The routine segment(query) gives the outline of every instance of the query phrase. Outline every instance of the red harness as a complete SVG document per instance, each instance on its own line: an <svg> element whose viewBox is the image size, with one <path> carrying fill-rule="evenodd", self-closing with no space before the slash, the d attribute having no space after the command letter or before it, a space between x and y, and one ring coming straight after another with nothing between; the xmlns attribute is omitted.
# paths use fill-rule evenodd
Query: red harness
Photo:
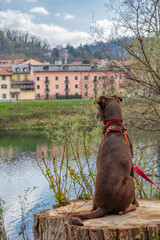
<svg viewBox="0 0 160 240"><path fill-rule="evenodd" d="M112 131L119 132L123 135L124 135L126 141L129 146L129 143L128 136L126 131L122 131L118 129L113 126L110 126L107 130L102 136L103 140L104 138L108 133Z"/></svg>
<svg viewBox="0 0 160 240"><path fill-rule="evenodd" d="M129 146L130 146L128 136L126 131L122 131L118 129L113 126L110 126L104 134L102 134L102 139L104 139L104 138L108 133L113 131L114 132L119 132L123 135L124 135L126 141ZM159 186L152 181L140 168L133 163L134 171L142 177L147 181L153 184L157 187L160 188L160 186ZM116 122L118 122L122 123L122 121L118 120L110 120L112 121L108 121L106 124L107 127L110 123Z"/></svg>

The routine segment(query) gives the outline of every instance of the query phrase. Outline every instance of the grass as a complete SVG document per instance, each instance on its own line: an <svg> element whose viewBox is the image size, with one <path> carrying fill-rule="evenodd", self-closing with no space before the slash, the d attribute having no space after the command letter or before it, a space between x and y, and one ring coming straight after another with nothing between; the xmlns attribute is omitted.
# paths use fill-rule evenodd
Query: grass
<svg viewBox="0 0 160 240"><path fill-rule="evenodd" d="M68 122L79 121L85 117L94 122L94 116L97 111L97 107L93 104L94 100L57 100L51 101L37 101L15 102L0 102L0 130L15 130L19 129L21 130L44 129L47 124L53 120L54 125L56 128L56 122L59 122L63 124L68 121ZM145 112L148 107L148 100L144 99L124 99L121 104L123 113L123 117L125 125L132 127L139 124L140 126L143 121L142 116L143 112ZM152 118L157 119L153 117L156 112L152 108L148 114L147 110L147 119ZM150 121L146 121L145 124L147 126L153 123ZM158 108L159 111L159 105Z"/></svg>
<svg viewBox="0 0 160 240"><path fill-rule="evenodd" d="M26 129L43 128L48 121L54 118L64 115L64 117L69 114L73 114L73 115L78 112L79 113L83 114L85 113L85 109L90 109L90 107L93 107L93 100L59 100L55 101L38 101L16 102L1 102L0 105L0 128L1 130L8 129Z"/></svg>

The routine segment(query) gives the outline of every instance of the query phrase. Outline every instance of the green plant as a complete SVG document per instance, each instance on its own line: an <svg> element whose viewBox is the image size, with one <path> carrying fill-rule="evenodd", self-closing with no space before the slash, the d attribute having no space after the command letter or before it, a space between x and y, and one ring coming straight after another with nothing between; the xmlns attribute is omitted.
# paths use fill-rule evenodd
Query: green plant
<svg viewBox="0 0 160 240"><path fill-rule="evenodd" d="M72 133L66 129L65 132L63 150L61 158L58 158L55 153L52 156L52 160L47 159L42 152L42 159L40 160L36 157L37 164L41 170L43 174L49 183L49 188L53 190L55 200L59 205L63 205L69 203L69 198L70 200L72 189L74 192L74 196L77 198L84 198L89 199L93 197L93 187L95 183L95 177L93 164L90 163L89 158L89 152L87 148L85 130L80 135L82 134L82 138L75 134L75 129L73 126Z"/></svg>
<svg viewBox="0 0 160 240"><path fill-rule="evenodd" d="M59 158L54 152L52 160L48 159L43 155L41 160L36 159L39 167L40 167L43 174L47 179L50 187L53 191L55 195L56 202L60 205L68 203L70 198L85 199L90 199L93 197L94 191L96 168L95 165L95 157L101 134L101 129L103 127L99 124L90 126L87 120L83 122L84 116L83 116L81 122L67 122L65 126L64 124L62 129L54 133L59 135L59 144L63 142L63 152ZM133 161L134 161L136 165L140 167L149 177L156 182L158 175L156 167L157 166L155 159L157 153L157 149L152 149L155 148L155 142L151 145L143 145L136 142L136 145L134 149L135 156ZM139 175L135 174L135 183L136 193L137 197L142 198L160 198L159 189L147 182L142 178ZM53 135L52 129L49 133L52 138Z"/></svg>
<svg viewBox="0 0 160 240"><path fill-rule="evenodd" d="M137 159L136 164L136 165L142 169L153 182L157 182L157 181L160 176L157 172L156 167L156 160L155 158L151 158L150 160L150 155L147 150L148 150L146 146L144 150L142 146L139 155L136 151L136 155L135 159ZM140 176L139 175L135 173L135 182L136 194L138 198L153 198L157 199L160 198L160 192L158 188L154 185L150 183L149 183ZM154 146L150 147L152 150L153 152L153 147Z"/></svg>
<svg viewBox="0 0 160 240"><path fill-rule="evenodd" d="M22 223L20 229L19 235L22 235L23 240L29 240L29 236L27 231L28 227L27 229L28 221L28 215L31 210L32 212L31 208L27 213L26 210L26 206L28 199L28 198L31 194L31 193L38 187L34 186L32 188L30 187L25 190L25 192L24 196L18 196L20 205L21 205L21 219L22 217L21 221Z"/></svg>
<svg viewBox="0 0 160 240"><path fill-rule="evenodd" d="M4 207L5 201L1 199L0 200L0 240L7 240L7 238L5 230L3 217Z"/></svg>
<svg viewBox="0 0 160 240"><path fill-rule="evenodd" d="M42 161L39 161L39 160L36 155L36 160L37 164L41 170L42 174L44 175L47 180L49 184L49 188L53 190L55 199L58 204L60 205L64 205L69 203L69 199L67 195L68 191L67 192L68 168L68 150L66 140L65 138L64 148L63 146L63 151L61 159L57 161L56 155L53 155L49 166L47 160L43 153L42 154ZM65 173L62 177L62 170L64 169ZM58 167L57 164L57 163L59 163ZM65 158L66 156L66 160L65 162ZM52 168L53 172L51 170Z"/></svg>

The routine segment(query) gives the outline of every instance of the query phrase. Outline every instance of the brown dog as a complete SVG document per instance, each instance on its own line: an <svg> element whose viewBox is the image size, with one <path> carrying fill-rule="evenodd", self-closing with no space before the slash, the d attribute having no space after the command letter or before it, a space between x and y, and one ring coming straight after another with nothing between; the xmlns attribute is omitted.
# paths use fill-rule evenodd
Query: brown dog
<svg viewBox="0 0 160 240"><path fill-rule="evenodd" d="M122 112L119 103L123 99L115 95L110 97L101 96L94 101L98 104L98 112L96 116L98 120L102 120L105 126L103 130L103 138L99 147L97 158L97 171L95 189L92 212L84 214L80 214L72 215L69 219L69 224L79 225L83 225L81 220L101 217L109 213L122 214L135 210L138 205L135 196L135 192L133 174L133 169L132 156L133 158L132 145L128 136L128 144L126 141L125 137L123 133L126 129L122 122ZM112 126L111 130L106 134L107 130ZM112 130L117 128L119 131Z"/></svg>

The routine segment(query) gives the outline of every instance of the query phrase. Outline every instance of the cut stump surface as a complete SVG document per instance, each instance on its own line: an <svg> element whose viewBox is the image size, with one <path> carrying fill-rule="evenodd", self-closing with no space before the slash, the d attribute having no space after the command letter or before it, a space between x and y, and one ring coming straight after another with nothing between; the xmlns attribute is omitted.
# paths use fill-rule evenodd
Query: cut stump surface
<svg viewBox="0 0 160 240"><path fill-rule="evenodd" d="M106 215L105 217L87 220L84 221L84 226L75 226L67 224L67 218L69 213L84 213L90 211L92 207L92 200L84 201L72 201L69 205L52 210L45 210L38 213L34 214L34 224L33 226L34 240L113 240L111 239L120 240L118 239L125 240L140 239L149 240L153 239L160 240L160 200L144 200L140 199L142 200L138 200L140 206L138 207L136 211L131 212L124 215Z"/></svg>

